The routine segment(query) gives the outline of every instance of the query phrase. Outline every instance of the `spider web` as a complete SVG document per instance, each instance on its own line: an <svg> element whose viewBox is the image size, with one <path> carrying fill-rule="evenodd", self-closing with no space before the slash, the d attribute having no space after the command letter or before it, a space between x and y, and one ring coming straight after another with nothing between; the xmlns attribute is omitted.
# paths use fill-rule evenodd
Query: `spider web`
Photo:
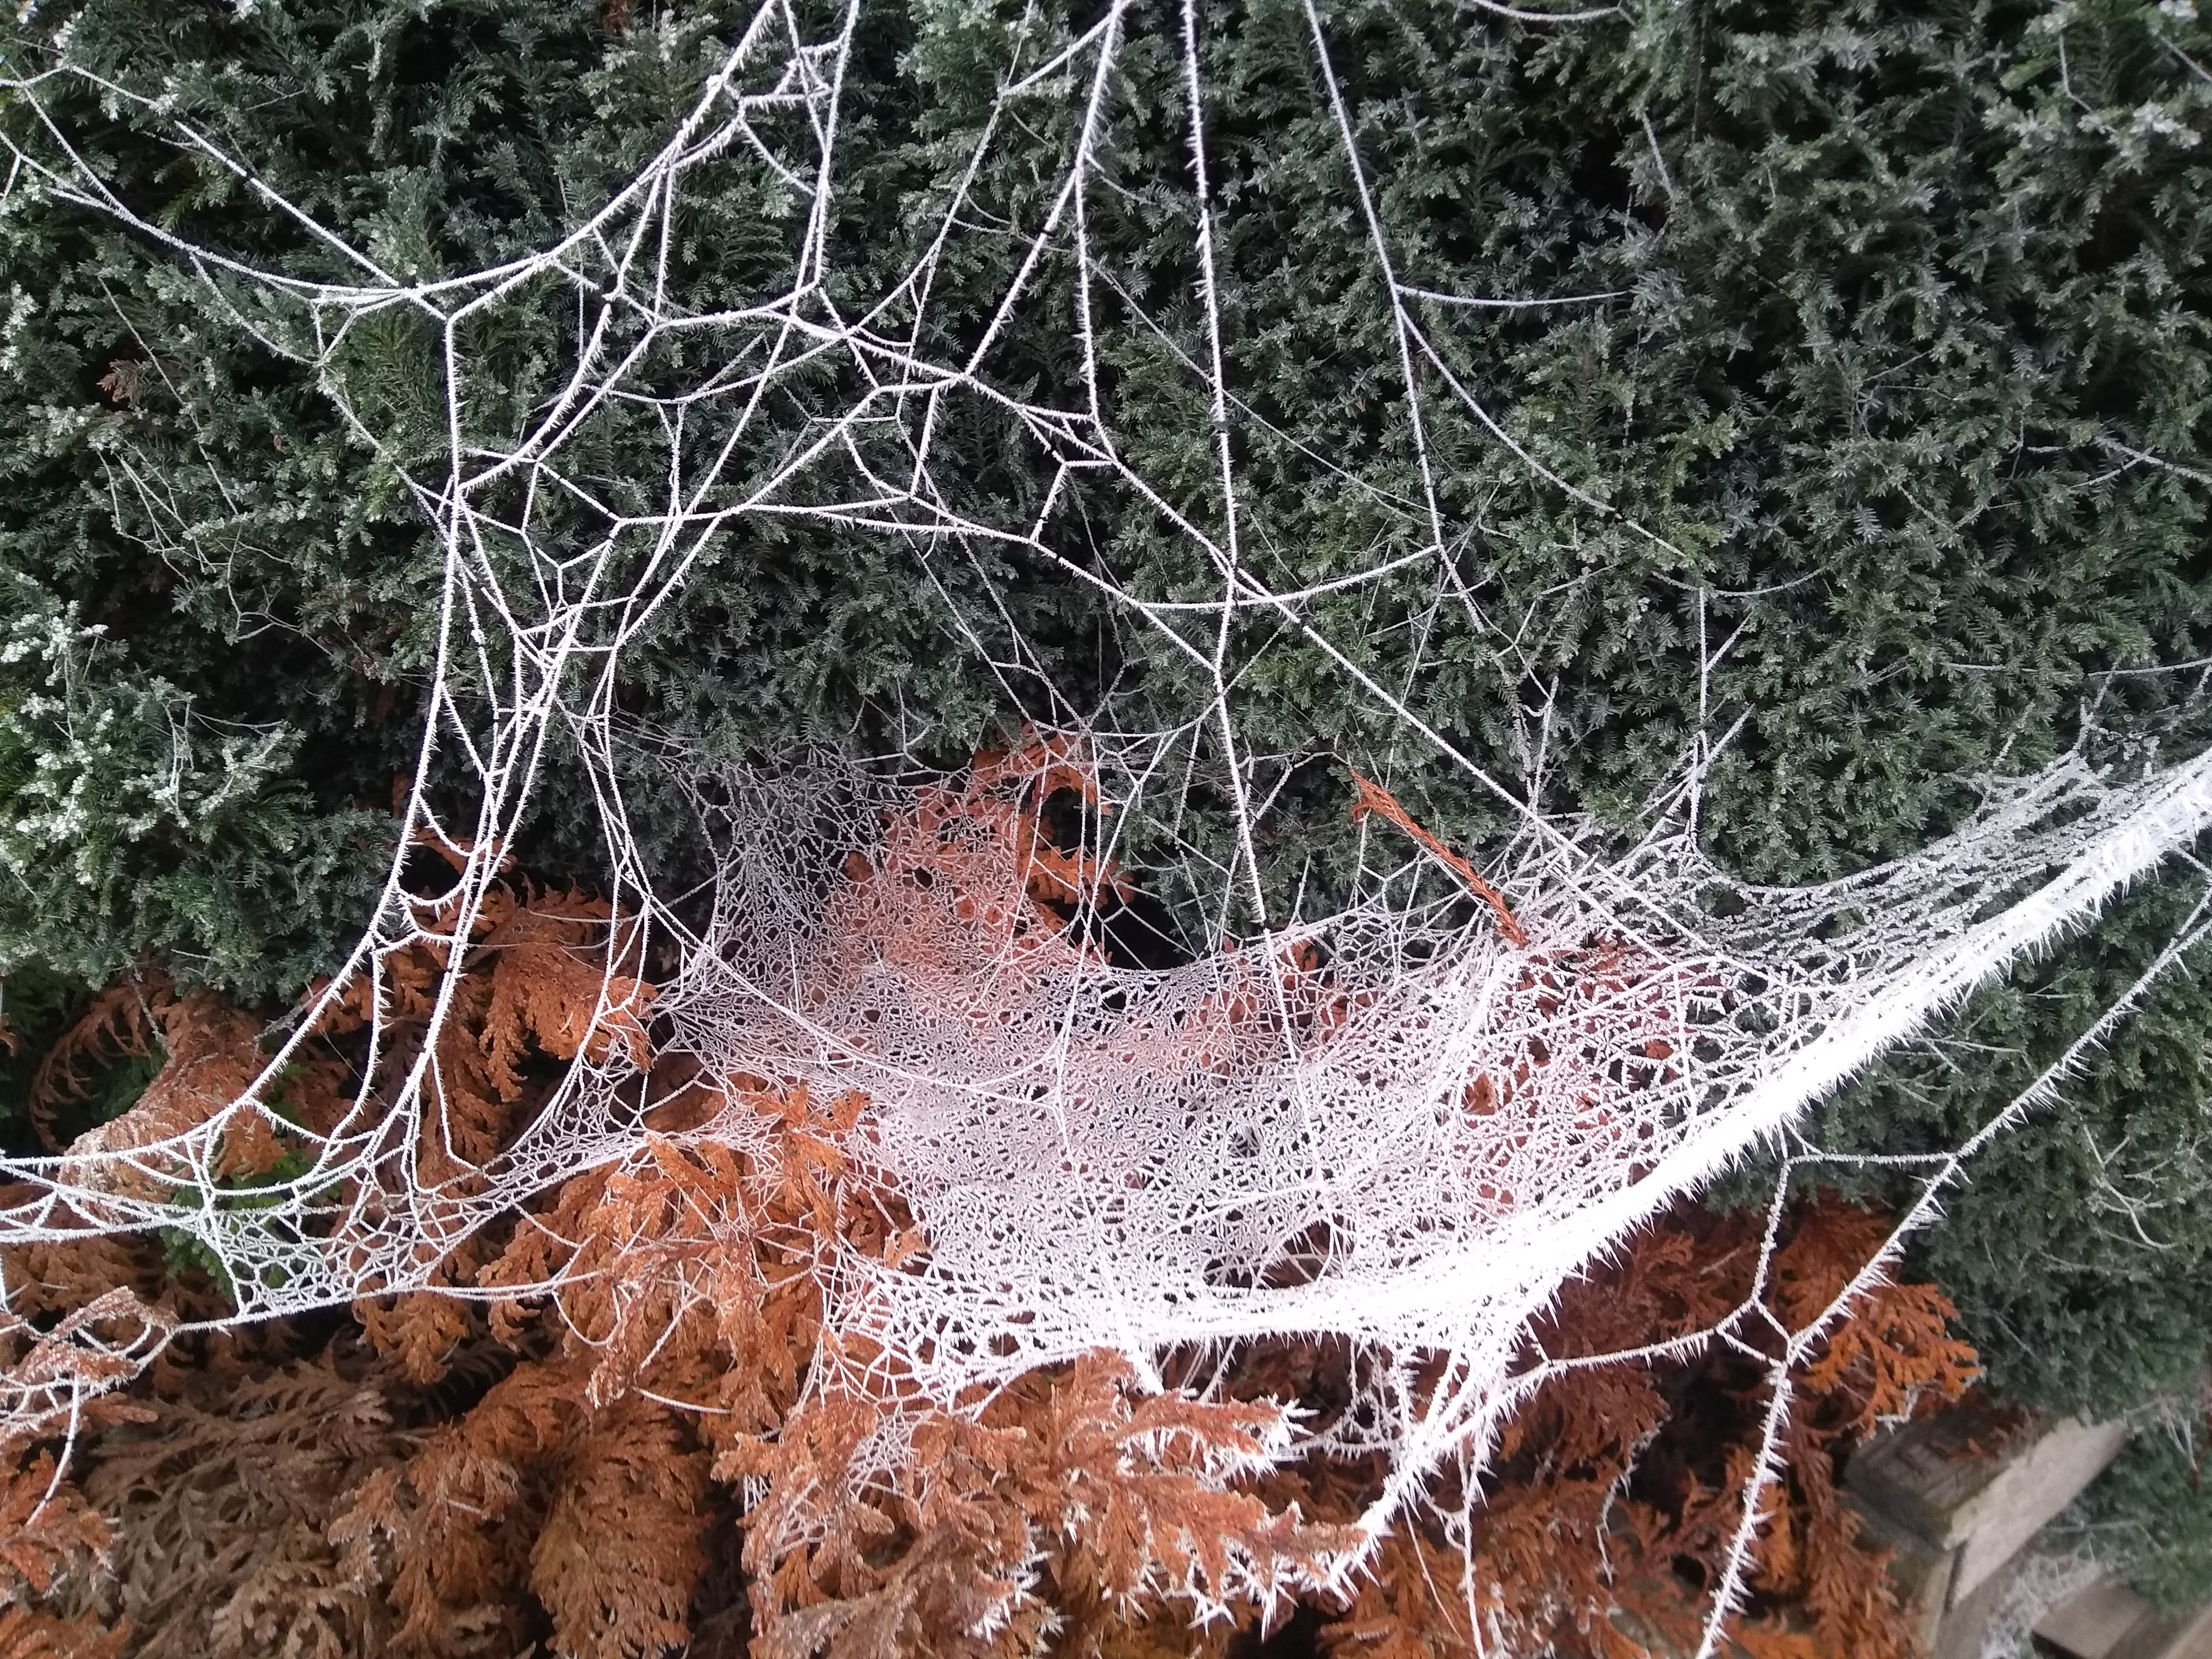
<svg viewBox="0 0 2212 1659"><path fill-rule="evenodd" d="M400 853L358 946L251 1092L183 1136L7 1164L36 1194L0 1213L0 1240L174 1227L221 1261L246 1321L416 1286L471 1232L583 1170L645 1158L647 1078L625 1043L592 1044L517 1142L457 1177L425 1168L443 1109L432 1042L392 1097L370 1089L300 1174L214 1206L227 1137L274 1112L275 1079L321 1014L360 997L380 1045L394 952L465 941L529 811L556 790L597 815L613 909L656 960L659 1052L694 1058L723 1103L688 1135L775 1155L760 1082L856 1104L820 1134L911 1208L926 1241L897 1265L846 1249L818 1262L851 1365L819 1364L815 1388L911 1388L937 1402L1101 1346L1152 1369L1169 1349L1328 1334L1378 1357L1363 1404L1281 1455L1385 1454L1392 1474L1365 1520L1377 1537L1451 1464L1479 1470L1500 1424L1554 1367L1528 1358L1530 1330L1565 1282L1680 1198L1787 1143L1807 1106L2193 840L2212 817L2212 760L2124 780L2077 752L2034 778L1996 783L1963 830L1911 857L1810 889L1737 883L1701 847L1699 791L1725 733L1701 735L1632 840L1537 806L1537 776L1493 776L1378 678L1334 601L1412 575L1468 615L1434 411L1454 410L1554 492L1602 515L1613 509L1548 469L1488 411L1439 337L1463 311L1595 300L1443 294L1402 281L1323 18L1307 4L1311 57L1389 320L1413 496L1316 458L1347 491L1394 505L1411 534L1322 581L1278 585L1249 540L1242 441L1287 441L1240 399L1227 368L1199 17L1188 0L1164 49L1180 61L1200 350L1179 356L1212 481L1199 495L1132 461L1099 348L1098 307L1146 319L1091 230L1099 194L1131 189L1097 154L1139 15L1124 0L1066 40L1017 27L981 137L910 270L861 303L842 281L831 232L859 7L822 19L774 0L757 8L667 143L605 205L549 247L488 270L414 281L327 230L157 100L98 82L356 274L314 283L187 243L112 194L40 100L67 64L14 84L51 148L15 156L19 179L167 243L237 326L319 372L344 416L406 477L444 552L434 677ZM1030 725L1020 744L963 775L811 753L747 768L665 751L619 717L615 689L674 594L732 538L794 523L898 551ZM1317 653L1410 751L1448 764L1511 826L1480 870L1364 779L1357 868L1310 912L1261 847L1279 757L1255 751L1234 711L1265 696L1231 635L1255 620ZM1060 581L1183 665L1192 693L1176 720L1138 728L1060 694L1010 611L953 600L950 569L992 586L1006 562ZM788 211L788 267L757 295L707 308L679 281L684 206L701 178L750 168ZM59 1421L135 1373L173 1333L153 1315L103 1304L43 1336L2 1401L16 1425ZM408 462L329 372L357 332L397 317L432 334L442 368L446 439L434 465ZM570 319L565 374L496 446L483 439L481 342L504 312L536 307ZM1138 589L1069 550L1102 507L1147 520L1187 550L1199 578L1172 594ZM690 795L714 868L705 888L667 893L629 819L641 769ZM1763 1453L1706 1638L1741 1597L1764 1483L1773 1479L1793 1368L1884 1267L1879 1258L1776 1358ZM1113 895L1148 883L1178 892L1179 963L1133 967L1082 925ZM970 193L987 157L1017 129L1062 135L1031 220L1001 223ZM1003 359L1009 337L1044 310L1079 355L1079 398L1041 401ZM1014 252L977 329L959 339L931 325L960 249L980 240ZM1975 1148L2045 1100L2133 995L1970 1144L1920 1164L1919 1225ZM975 422L1020 448L1043 484L1019 516L968 477ZM611 433L656 434L658 471L608 480L595 465ZM407 885L409 853L446 848L459 879L433 902ZM1223 836L1190 828L1200 760L1226 796ZM597 1018L610 1030L641 1017L637 985L609 972ZM470 817L434 810L441 765L471 780ZM1080 830L1053 842L1041 826L1052 794L1078 798ZM2203 936L2200 912L2136 992ZM1747 1333L1756 1296L1716 1334ZM465 951L448 948L444 1018Z"/></svg>

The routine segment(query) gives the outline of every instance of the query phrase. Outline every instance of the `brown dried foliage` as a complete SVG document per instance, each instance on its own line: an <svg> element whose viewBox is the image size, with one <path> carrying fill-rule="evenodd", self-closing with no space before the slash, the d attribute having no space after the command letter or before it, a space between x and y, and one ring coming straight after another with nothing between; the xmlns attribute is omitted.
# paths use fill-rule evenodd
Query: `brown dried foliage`
<svg viewBox="0 0 2212 1659"><path fill-rule="evenodd" d="M404 1451L410 1437L395 1425L387 1392L372 1368L337 1365L330 1353L272 1370L242 1366L230 1351L218 1349L199 1365L167 1367L166 1394L140 1421L102 1436L82 1479L85 1498L115 1522L102 1571L78 1592L86 1611L128 1623L131 1653L146 1659L336 1659L374 1650L387 1617L381 1602L345 1576L327 1527L333 1507L363 1476Z"/></svg>
<svg viewBox="0 0 2212 1659"><path fill-rule="evenodd" d="M434 1045L426 1074L431 1093L418 1152L424 1182L462 1184L508 1139L532 1103L530 1070L535 1060L602 1059L617 1048L643 1065L653 988L635 973L635 927L614 915L605 902L568 890L498 881L487 888L473 911L465 941L456 941L462 903L459 890L416 902L422 933L380 954L379 981L358 975L318 1034L329 1040L349 1037L369 1022L380 988L385 1036L373 1085L390 1095L424 1058L425 1044ZM461 946L460 974L447 985L455 945ZM440 996L450 990L447 1016L433 1028Z"/></svg>
<svg viewBox="0 0 2212 1659"><path fill-rule="evenodd" d="M83 1419L75 1482L56 1480L55 1444L0 1448L0 1656L504 1656L527 1649L596 1659L646 1659L697 1641L775 1659L1223 1654L1260 1616L1248 1599L1200 1629L1190 1613L1319 1561L1377 1489L1373 1467L1317 1464L1233 1482L1289 1407L1341 1409L1348 1358L1322 1345L1276 1344L1242 1356L1229 1398L1145 1392L1121 1361L1095 1355L947 1409L923 1401L880 1354L826 1326L822 1265L833 1249L902 1267L928 1247L899 1196L848 1152L865 1097L816 1098L792 1079L708 1076L675 1059L648 1069L649 1138L635 1157L575 1176L492 1236L454 1243L424 1289L358 1304L356 1334L277 1330L185 1347ZM1507 1430L1475 1513L1477 1607L1522 1643L1616 1659L1689 1638L1735 1522L1759 1396L1758 1369L1714 1346L1690 1361L1567 1370L1545 1383ZM348 1060L369 1004L357 993L324 1021L258 1132L225 1141L228 1167L249 1174L283 1156L288 1124L328 1125L389 1090L434 1041L447 1134L422 1149L431 1174L457 1182L520 1130L558 1061L620 1049L644 1068L652 996L627 928L587 896L500 883L460 943L449 902L422 902L428 936L385 954L386 1054L371 1078ZM1735 1638L1753 1659L1907 1651L1881 1554L1863 1547L1834 1483L1837 1455L1879 1423L1959 1393L1973 1368L1931 1287L1883 1285L1863 1296L1797 1376L1788 1479L1766 1505L1755 1619ZM1100 807L1095 782L1069 751L1030 740L932 797L849 877L847 922L926 972L952 917L990 934L1003 957L1041 964L1085 949L1063 924L1121 878L1046 833L1044 801L1062 789ZM116 1054L161 1052L162 1070L101 1144L137 1146L205 1121L259 1071L258 1019L146 975L100 1001L41 1070L49 1100L64 1103ZM1540 1337L1549 1357L1595 1356L1703 1329L1749 1295L1750 1224L1683 1215L1633 1241L1613 1266L1570 1289ZM1352 1605L1319 1608L1328 1650L1363 1659L1440 1659L1474 1653L1460 1555L1431 1524L1392 1534ZM205 1296L142 1246L90 1239L8 1252L1 1262L20 1334L106 1297L176 1314ZM1801 1212L1761 1294L1791 1329L1818 1316L1881 1242L1881 1218L1829 1203ZM428 1014L458 948L452 1018L433 1036ZM740 1146L700 1130L732 1112L753 1127ZM1230 1040L1239 1016L1225 1005L1208 1040ZM894 878L927 860L933 882Z"/></svg>
<svg viewBox="0 0 2212 1659"><path fill-rule="evenodd" d="M1446 845L1436 835L1419 823L1394 796L1374 782L1356 773L1352 775L1357 793L1351 811L1355 823L1373 814L1395 825L1451 871L1473 895L1489 908L1502 936L1517 948L1529 944L1528 933L1498 890L1481 877L1466 858Z"/></svg>
<svg viewBox="0 0 2212 1659"><path fill-rule="evenodd" d="M1571 1369L1547 1380L1505 1431L1476 1522L1480 1607L1527 1649L1605 1659L1643 1659L1649 1652L1694 1651L1742 1509L1766 1399L1765 1369L1715 1343L1689 1360ZM1960 1397L1978 1372L1974 1352L1949 1333L1953 1308L1934 1286L1880 1282L1863 1292L1793 1377L1784 1480L1767 1493L1752 1581L1753 1617L1736 1623L1732 1641L1745 1659L1906 1659L1915 1639L1887 1572L1889 1555L1869 1542L1837 1486L1838 1467L1852 1444L1881 1425ZM1601 1356L1686 1336L1713 1326L1751 1293L1759 1222L1684 1214L1635 1238L1615 1265L1570 1288L1539 1340L1553 1360ZM1375 1580L1323 1638L1344 1659L1457 1659L1480 1650L1469 1636L1460 1554L1429 1531L1411 1528L1391 1539ZM1805 1329L1875 1256L1890 1229L1881 1213L1825 1200L1800 1210L1759 1297L1788 1330Z"/></svg>

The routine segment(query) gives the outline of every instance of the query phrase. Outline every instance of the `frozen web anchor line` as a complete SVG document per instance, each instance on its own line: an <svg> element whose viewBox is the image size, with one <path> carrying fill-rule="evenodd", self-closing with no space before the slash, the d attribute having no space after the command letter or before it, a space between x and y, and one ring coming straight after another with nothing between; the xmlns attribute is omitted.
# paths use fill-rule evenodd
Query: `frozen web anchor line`
<svg viewBox="0 0 2212 1659"><path fill-rule="evenodd" d="M1449 406L1567 501L1611 512L1526 451L1453 368L1432 317L1524 301L1435 294L1404 281L1321 17L1309 8L1312 55L1389 314L1412 489L1339 471L1341 490L1398 514L1397 530L1324 580L1275 582L1251 545L1237 440L1288 441L1240 402L1225 364L1198 16L1156 43L1183 67L1195 349L1170 353L1201 422L1202 488L1133 462L1097 344L1109 303L1170 337L1121 282L1097 217L1130 187L1103 151L1139 13L1124 3L1065 40L1012 27L993 110L909 270L860 301L845 291L835 215L859 9L823 21L773 3L756 9L667 144L606 204L550 246L480 273L412 282L296 210L167 105L113 83L100 90L260 197L349 274L314 281L184 244L112 195L56 124L17 159L28 180L174 247L238 325L314 371L368 442L390 445L347 398L341 354L370 320L401 318L437 336L447 442L434 468L387 456L437 530L444 565L435 676L398 858L367 933L256 1079L168 1092L52 1158L15 1160L0 1240L30 1243L171 1227L219 1266L245 1321L424 1286L485 1229L594 1170L638 1176L683 1149L746 1162L755 1208L700 1213L653 1241L688 1297L696 1262L774 1232L820 1280L827 1331L806 1386L953 1414L1026 1371L1110 1349L1156 1383L1163 1354L1270 1337L1328 1334L1374 1358L1359 1407L1267 1455L1383 1454L1394 1472L1366 1519L1370 1541L1449 1464L1477 1468L1531 1378L1528 1333L1565 1283L1651 1218L1777 1140L1809 1103L2195 839L2212 819L2212 760L2119 782L2077 757L1994 793L1966 828L1915 856L1814 889L1734 884L1698 844L1694 777L1626 850L1483 773L1367 668L1333 600L1419 580L1433 605L1480 610L1460 577L1431 415ZM892 548L945 597L948 633L1034 720L1024 742L948 777L811 756L769 772L676 757L715 854L708 894L670 893L630 828L638 747L615 719L617 684L696 568L743 535L796 526L842 550ZM1310 913L1270 884L1259 756L1236 717L1249 690L1238 630L1260 622L1312 653L1403 744L1512 813L1511 837L1480 870L1375 782L1357 785L1368 836L1344 890ZM1182 703L1145 723L1060 696L1017 625L996 560L1052 575L1184 672ZM38 1336L3 1401L16 1422L59 1421L143 1364L169 1329L119 1305ZM687 290L680 252L689 193L736 172L787 208L785 269L741 299ZM606 841L605 900L519 900L503 854L556 788L591 800ZM1169 967L1118 961L1088 922L1162 872L1178 872L1208 943ZM477 1020L483 978L523 961L581 991L590 1019L488 1032L483 1075L444 1036ZM507 429L484 430L500 325L547 312L574 321L562 372ZM1066 550L1102 507L1143 520L1189 556L1190 583L1141 592ZM310 1123L285 1113L284 1071L337 1036L365 1051L341 1108ZM1018 134L1053 163L1030 217L1006 227L976 181ZM505 1054L530 1041L568 1068L516 1134L486 1134L470 1113L521 1097ZM1036 394L1006 343L1043 311L1075 345L1069 398ZM608 1268L581 1251L467 1294L556 1293ZM979 433L1031 470L1031 497L978 482ZM957 327L935 325L973 258L993 284ZM854 1465L854 1479L890 1478L911 1442L885 1431ZM440 817L434 785L468 781L473 822ZM1192 830L1201 759L1225 830ZM72 70L65 58L13 88L31 107ZM409 883L427 849L454 871L435 895ZM1081 803L1072 848L1046 822L1055 795ZM599 458L626 445L655 466L609 479Z"/></svg>

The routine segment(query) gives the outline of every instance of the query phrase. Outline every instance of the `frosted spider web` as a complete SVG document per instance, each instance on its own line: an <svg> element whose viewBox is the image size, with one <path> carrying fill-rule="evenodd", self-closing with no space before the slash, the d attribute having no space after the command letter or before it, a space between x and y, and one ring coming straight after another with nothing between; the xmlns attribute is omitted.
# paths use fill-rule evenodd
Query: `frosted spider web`
<svg viewBox="0 0 2212 1659"><path fill-rule="evenodd" d="M822 21L780 0L756 9L666 145L596 213L543 251L482 272L412 281L342 240L156 100L99 83L358 274L317 283L187 244L111 194L40 100L68 64L13 83L48 148L17 153L15 178L170 246L236 326L321 371L372 319L419 319L441 342L447 438L436 468L401 467L444 550L435 669L400 854L359 945L252 1091L177 1138L8 1163L35 1194L0 1213L0 1240L173 1227L220 1261L246 1321L420 1285L461 1239L582 1170L646 1158L645 1076L629 1044L592 1044L514 1144L451 1179L425 1168L443 1109L432 1042L392 1095L370 1085L300 1174L215 1206L225 1139L274 1112L275 1080L321 1013L362 997L386 1042L386 963L411 945L465 942L532 803L557 790L597 813L615 912L674 967L652 991L659 1053L692 1057L724 1104L684 1135L776 1155L762 1082L860 1105L827 1134L851 1168L901 1195L927 1241L898 1263L834 1248L818 1264L843 1350L939 1401L1097 1347L1119 1351L1147 1378L1169 1349L1316 1334L1431 1368L1377 1364L1364 1405L1281 1455L1385 1453L1392 1474L1366 1520L1377 1537L1448 1464L1479 1468L1501 1422L1551 1367L1527 1361L1531 1328L1566 1281L1674 1202L1784 1141L1808 1104L2192 841L2212 817L2212 759L2123 780L2078 752L2034 778L1996 783L1966 828L1914 856L1813 889L1736 883L1701 849L1697 806L1717 738L1698 739L1632 844L1534 805L1533 780L1492 777L1377 678L1321 615L1324 599L1428 569L1440 604L1462 605L1430 411L1449 405L1563 496L1607 511L1518 445L1437 343L1455 310L1555 301L1430 293L1401 280L1322 16L1307 6L1312 57L1390 318L1413 476L1413 545L1309 586L1272 585L1243 538L1237 434L1257 425L1226 370L1197 16L1162 47L1181 60L1202 350L1182 363L1203 405L1213 478L1207 511L1128 460L1098 362L1093 301L1135 306L1090 233L1097 192L1127 188L1095 155L1137 18L1127 2L1048 48L1015 28L991 118L914 268L865 306L840 299L830 224L858 7ZM652 763L690 788L716 866L705 892L664 893L627 819L643 739L617 718L615 685L672 596L732 537L789 521L905 552L925 587L951 562L1030 561L1184 659L1200 689L1180 723L1132 731L1098 714L1036 717L1025 744L963 779L816 754L753 768L660 755ZM1233 716L1250 691L1230 648L1231 623L1255 617L1310 648L1416 750L1490 795L1516 828L1480 872L1371 785L1356 879L1320 914L1277 896L1259 846L1266 768ZM1207 947L1170 969L1121 964L1036 896L1038 800L1073 778L1088 800L1073 890L1170 866L1212 903ZM710 311L671 276L687 191L728 167L756 168L791 204L790 262L780 284ZM172 1333L121 1304L92 1308L40 1340L3 1401L16 1425L60 1420L135 1373ZM566 379L499 446L471 426L475 343L507 309L552 307L574 319ZM1082 494L1156 520L1212 576L1197 596L1139 593L1063 550ZM966 192L991 148L1034 110L1066 115L1066 140L1034 222L986 228ZM1017 436L1048 484L1019 520L988 516L939 438L959 410L981 410ZM954 249L988 233L1021 250L975 338L947 355L924 325ZM1029 398L994 356L1016 320L1049 303L1080 354L1082 396L1071 407ZM659 471L614 489L592 470L594 436L642 412L659 433ZM1976 1145L2039 1103L2122 1006L1972 1144L1926 1164L1917 1224ZM1771 1479L1792 1364L1881 1267L1878 1261L1778 1358L1759 1481ZM1013 690L1040 673L1018 638L988 641L952 605L948 648L975 653ZM1199 756L1230 794L1226 848L1181 832ZM453 854L459 880L433 902L403 879L408 851L428 842ZM1759 1495L1755 1483L1708 1633L1741 1597ZM471 819L433 811L435 769L457 763L474 786ZM598 1018L611 1030L640 1017L636 984L609 971ZM812 1387L880 1387L824 1359ZM326 372L324 383L368 441L377 433ZM2201 936L2194 918L2153 973Z"/></svg>

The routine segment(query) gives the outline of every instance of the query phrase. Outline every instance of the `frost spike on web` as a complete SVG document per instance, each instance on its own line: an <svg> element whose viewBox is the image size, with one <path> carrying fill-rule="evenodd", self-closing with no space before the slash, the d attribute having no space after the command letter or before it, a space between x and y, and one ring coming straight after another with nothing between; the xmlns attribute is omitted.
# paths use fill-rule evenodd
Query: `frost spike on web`
<svg viewBox="0 0 2212 1659"><path fill-rule="evenodd" d="M925 324L947 248L975 233L963 174L915 269L865 306L830 297L841 105L858 9L823 32L777 3L759 8L675 135L632 183L552 247L488 271L411 283L283 205L240 161L125 87L104 87L344 254L361 282L310 283L190 246L131 214L51 125L24 175L190 258L235 320L317 368L349 421L335 354L364 318L404 310L440 335L448 441L439 470L405 474L445 555L436 672L404 837L453 857L454 887L425 900L393 869L362 944L251 1090L181 1129L130 1143L98 1130L59 1157L8 1164L33 1193L0 1213L0 1241L172 1227L221 1266L246 1320L419 1285L474 1231L584 1170L647 1159L642 1016L648 1006L719 1105L676 1136L782 1158L800 1139L910 1209L919 1237L896 1257L830 1245L817 1262L850 1370L823 1361L814 1387L901 1390L946 1405L1027 1369L1109 1347L1141 1370L1176 1346L1326 1333L1385 1356L1445 1355L1442 1384L1416 1400L1389 1372L1326 1449L1389 1452L1397 1469L1376 1526L1447 1458L1479 1459L1514 1393L1526 1334L1563 1284L1647 1219L1782 1135L1810 1103L2193 840L2212 820L2212 759L2123 785L2076 757L2006 787L1957 835L1877 871L1801 890L1733 884L1699 848L1684 805L1626 853L1483 773L1364 671L1317 602L1431 566L1437 602L1480 611L1455 570L1424 400L1449 393L1496 441L1540 471L1452 369L1410 301L1454 308L1605 301L1436 295L1401 283L1318 12L1306 13L1391 318L1422 501L1407 517L1419 547L1305 586L1273 586L1243 542L1233 425L1254 424L1224 368L1194 12L1167 46L1188 68L1205 361L1185 363L1208 411L1215 497L1201 508L1133 465L1099 397L1093 303L1115 280L1090 238L1098 133L1135 13L1123 5L1048 54L1016 33L983 147L1024 100L1072 100L1062 168L965 355L935 351ZM1057 707L1025 750L950 779L803 756L773 775L662 758L690 784L720 859L707 910L656 889L624 817L635 748L611 714L617 668L696 564L748 525L792 520L908 550L921 583L977 549L1046 568L1186 663L1201 692L1172 729L1130 732ZM459 1156L435 1041L325 1135L301 1172L223 1200L225 1141L264 1120L308 1032L352 1007L373 1047L386 1040L398 952L442 950L429 1029L447 1018L526 806L555 787L592 802L607 836L611 958L676 956L653 985L610 968L570 1069L516 1144L477 1160ZM1329 914L1268 913L1226 641L1233 623L1258 617L1298 634L1421 751L1518 815L1510 842L1480 871L1373 785L1370 871ZM666 234L698 169L763 166L796 206L787 283L707 313L672 292ZM1212 872L1213 916L1257 915L1243 935L1170 969L1118 967L1067 921L1109 884L1124 837ZM577 307L576 358L501 450L471 429L470 330L501 306ZM1171 599L1128 591L1062 550L1060 519L1078 478L1183 539L1213 591ZM1 1401L14 1421L45 1421L126 1380L168 1334L137 1312L102 1308L64 1331ZM1001 522L967 495L935 442L953 405L1005 421L1052 480L1032 517ZM1067 330L1085 362L1083 407L1027 401L995 378L993 349L1072 270ZM662 418L665 466L626 508L569 453L639 406ZM1219 855L1177 842L1182 774L1201 744L1224 752L1236 831ZM1100 844L1074 854L1040 843L1036 799L1056 784L1090 797ZM1024 643L952 607L958 643L1010 677L1031 672ZM442 757L477 785L473 823L441 822L422 786ZM663 352L714 341L720 367L672 392ZM247 293L289 308L290 334L240 308ZM781 398L808 412L799 437L759 416ZM1698 902L1716 884L1741 902L1723 916Z"/></svg>

